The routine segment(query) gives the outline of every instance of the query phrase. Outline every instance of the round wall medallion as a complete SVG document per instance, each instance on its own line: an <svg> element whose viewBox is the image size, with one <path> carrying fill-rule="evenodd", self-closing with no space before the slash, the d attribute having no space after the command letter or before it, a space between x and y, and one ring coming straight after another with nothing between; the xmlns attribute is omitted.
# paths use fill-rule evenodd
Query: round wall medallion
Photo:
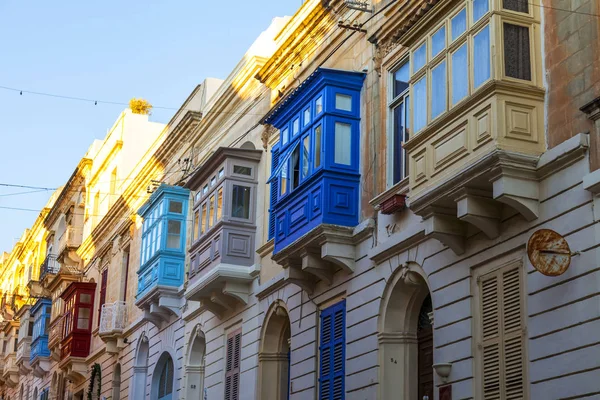
<svg viewBox="0 0 600 400"><path fill-rule="evenodd" d="M533 233L528 242L527 247L528 256L531 263L539 272L547 276L558 276L562 274L568 269L571 259L571 252L568 244L564 237L553 230L547 229L542 229Z"/></svg>

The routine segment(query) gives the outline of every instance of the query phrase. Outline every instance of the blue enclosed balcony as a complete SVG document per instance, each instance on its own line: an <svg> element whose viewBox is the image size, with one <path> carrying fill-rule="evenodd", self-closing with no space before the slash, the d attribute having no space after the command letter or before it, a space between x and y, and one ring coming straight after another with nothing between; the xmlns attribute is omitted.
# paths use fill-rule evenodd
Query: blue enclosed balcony
<svg viewBox="0 0 600 400"><path fill-rule="evenodd" d="M43 377L50 369L50 351L48 347L48 334L51 312L52 300L47 298L39 298L30 310L30 315L34 322L30 353L30 365L36 377Z"/></svg>
<svg viewBox="0 0 600 400"><path fill-rule="evenodd" d="M162 184L151 196L143 207L137 213L143 218L140 263L138 274L138 289L136 297L136 305L144 311L144 317L158 326L164 321L168 321L172 315L179 315L182 304L182 297L185 267L186 221L188 210L189 190L181 187Z"/></svg>
<svg viewBox="0 0 600 400"><path fill-rule="evenodd" d="M287 268L288 278L297 281L318 279L328 281L339 267L351 273L354 268L354 252L352 242L352 231L359 221L360 169L360 96L365 75L361 73L319 68L265 117L264 122L272 125L279 130L279 141L272 151L271 178L271 198L269 236L274 239L274 260Z"/></svg>

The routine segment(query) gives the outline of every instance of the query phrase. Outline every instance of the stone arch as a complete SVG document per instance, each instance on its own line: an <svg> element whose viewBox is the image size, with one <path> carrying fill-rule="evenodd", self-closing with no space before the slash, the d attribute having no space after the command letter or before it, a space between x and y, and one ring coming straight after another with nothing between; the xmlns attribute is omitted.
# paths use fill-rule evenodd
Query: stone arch
<svg viewBox="0 0 600 400"><path fill-rule="evenodd" d="M291 325L288 311L284 301L278 300L271 305L267 313L262 327L259 357L259 398L278 400L284 400L288 398L289 388L289 380L291 333Z"/></svg>
<svg viewBox="0 0 600 400"><path fill-rule="evenodd" d="M114 368L113 372L112 387L112 400L120 400L121 388L121 364L117 363Z"/></svg>
<svg viewBox="0 0 600 400"><path fill-rule="evenodd" d="M240 148L245 149L251 150L255 150L256 148L253 142L249 141L245 141L240 147Z"/></svg>
<svg viewBox="0 0 600 400"><path fill-rule="evenodd" d="M176 377L175 356L168 350L163 351L158 360L153 371L151 381L151 393L150 400L156 400L171 399L177 392L177 388L174 386L177 380ZM165 380L165 389L166 387L165 395L163 396L159 386L162 382L162 375L166 372L167 377ZM167 395L171 393L171 397Z"/></svg>
<svg viewBox="0 0 600 400"><path fill-rule="evenodd" d="M142 393L146 395L146 383L148 368L149 345L149 341L144 331L142 332L137 342L137 345L134 362L132 383L130 389L130 393L129 398L135 398L134 393L138 395Z"/></svg>
<svg viewBox="0 0 600 400"><path fill-rule="evenodd" d="M427 385L425 378L419 375L419 366L425 365L424 370L428 370L433 380L433 368L427 364L432 364L433 354L425 360L419 351L419 320L424 304L431 304L430 290L426 275L422 268L416 263L410 262L399 266L388 280L380 306L379 321L379 331L380 391L379 398L384 400L400 398L419 398L419 380L422 385ZM433 400L433 392L429 397ZM430 335L426 340L432 340Z"/></svg>
<svg viewBox="0 0 600 400"><path fill-rule="evenodd" d="M206 345L206 340L205 335L200 324L197 324L194 328L190 337L186 365L185 365L187 380L186 390L187 394L186 398L190 399L197 398L203 398L204 388L205 359Z"/></svg>

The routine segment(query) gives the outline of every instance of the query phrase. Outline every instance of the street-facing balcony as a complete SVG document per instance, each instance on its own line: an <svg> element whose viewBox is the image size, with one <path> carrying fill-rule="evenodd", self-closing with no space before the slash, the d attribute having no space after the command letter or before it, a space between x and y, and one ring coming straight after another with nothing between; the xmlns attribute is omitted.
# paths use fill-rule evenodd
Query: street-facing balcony
<svg viewBox="0 0 600 400"><path fill-rule="evenodd" d="M59 366L65 373L67 378L73 382L79 383L86 379L88 370L85 359L89 355L91 342L91 330L93 318L94 297L96 284L88 282L72 282L60 296L64 301L64 312L63 335L61 343L61 359Z"/></svg>
<svg viewBox="0 0 600 400"><path fill-rule="evenodd" d="M219 317L240 304L247 304L251 284L258 272L254 265L256 202L258 165L263 151L237 148L219 148L198 168L186 186L195 192L192 243L189 250L190 254L189 279L185 294L187 299L201 302L201 307L209 310Z"/></svg>
<svg viewBox="0 0 600 400"><path fill-rule="evenodd" d="M116 301L118 302L104 304L102 305L99 329L98 333L100 337L106 344L106 351L111 354L117 354L125 345L123 338L123 333L126 328L127 322L127 307L125 301Z"/></svg>
<svg viewBox="0 0 600 400"><path fill-rule="evenodd" d="M40 298L30 310L31 317L34 321L30 353L30 363L34 376L41 378L50 370L50 352L48 346L48 334L47 327L51 311L51 300L46 298Z"/></svg>
<svg viewBox="0 0 600 400"><path fill-rule="evenodd" d="M304 82L267 115L263 122L272 125L279 130L279 142L273 147L270 183L271 197L269 234L274 240L273 260L286 268L286 278L311 291L317 279L329 283L334 273L340 269L352 274L354 269L353 229L359 222L360 171L360 118L361 90L365 75L361 73L319 68Z"/></svg>
<svg viewBox="0 0 600 400"><path fill-rule="evenodd" d="M18 337L19 323L13 320L5 323L3 331L4 335L3 350L4 358L3 356L4 364L2 370L2 379L9 387L13 388L17 386L19 382L19 369L16 363L16 356Z"/></svg>
<svg viewBox="0 0 600 400"><path fill-rule="evenodd" d="M60 270L60 265L57 260L56 254L48 254L45 259L40 269L40 274L39 281L42 282L47 277L51 275L57 275Z"/></svg>
<svg viewBox="0 0 600 400"><path fill-rule="evenodd" d="M62 315L53 320L49 326L48 347L51 353L52 359L56 361L60 361L61 352L60 345L62 341L64 328L64 316Z"/></svg>
<svg viewBox="0 0 600 400"><path fill-rule="evenodd" d="M83 227L70 226L66 227L65 231L60 235L58 242L58 250L57 254L59 260L68 261L67 263L74 263L79 261L79 257L77 255L74 251L81 245L83 237Z"/></svg>
<svg viewBox="0 0 600 400"><path fill-rule="evenodd" d="M136 305L144 311L144 319L158 326L165 322L169 321L172 316L178 316L183 305L182 301L184 272L187 206L189 195L189 190L176 186L171 186L163 184L153 193L145 204L137 213L143 218L140 268L138 272L138 290L136 296Z"/></svg>
<svg viewBox="0 0 600 400"><path fill-rule="evenodd" d="M31 318L29 305L25 305L16 313L16 318L19 318L20 324L18 338L16 357L16 363L20 373L24 375L31 373L30 358L30 351L32 336L33 334L34 322Z"/></svg>

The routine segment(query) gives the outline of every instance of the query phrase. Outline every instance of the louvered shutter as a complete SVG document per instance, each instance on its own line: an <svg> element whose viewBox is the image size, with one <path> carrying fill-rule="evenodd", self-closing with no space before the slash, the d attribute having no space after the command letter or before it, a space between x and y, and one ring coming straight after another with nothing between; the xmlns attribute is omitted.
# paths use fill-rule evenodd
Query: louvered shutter
<svg viewBox="0 0 600 400"><path fill-rule="evenodd" d="M227 338L227 344L225 386L225 400L239 400L240 369L241 343L241 329L229 334Z"/></svg>
<svg viewBox="0 0 600 400"><path fill-rule="evenodd" d="M105 268L103 272L102 273L102 278L100 290L99 312L98 313L98 327L100 324L101 317L102 311L102 307L106 300L107 283L108 275L108 268Z"/></svg>
<svg viewBox="0 0 600 400"><path fill-rule="evenodd" d="M321 316L320 358L319 379L319 400L344 400L345 394L345 300L322 311Z"/></svg>
<svg viewBox="0 0 600 400"><path fill-rule="evenodd" d="M277 202L278 190L278 179L272 179L270 183L270 190L269 229L268 238L270 239L274 238L275 234L275 227L276 223L275 218L274 208ZM279 164L279 149L272 150L272 171L276 170Z"/></svg>
<svg viewBox="0 0 600 400"><path fill-rule="evenodd" d="M479 282L481 301L481 344L483 376L483 399L488 400L510 400L523 399L525 395L524 360L524 346L522 284L520 265L514 265L481 277Z"/></svg>

